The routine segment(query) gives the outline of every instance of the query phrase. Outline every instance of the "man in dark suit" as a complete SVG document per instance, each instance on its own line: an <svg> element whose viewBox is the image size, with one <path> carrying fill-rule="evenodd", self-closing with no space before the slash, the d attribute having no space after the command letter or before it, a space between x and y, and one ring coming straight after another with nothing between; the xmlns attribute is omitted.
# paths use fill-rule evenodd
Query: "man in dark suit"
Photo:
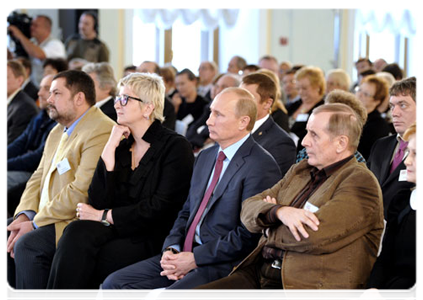
<svg viewBox="0 0 423 300"><path fill-rule="evenodd" d="M41 80L39 95L40 113L33 118L23 133L7 147L7 175L8 195L7 199L8 205L8 214L12 216L18 204L27 182L30 177L37 168L41 160L45 143L50 131L57 123L49 117L47 109L47 100L50 95L50 86L54 75L48 75Z"/></svg>
<svg viewBox="0 0 423 300"><path fill-rule="evenodd" d="M262 73L253 73L243 77L240 87L250 91L254 96L257 106L257 120L252 131L253 138L274 157L281 170L282 176L287 172L291 165L295 163L296 153L296 145L287 133L278 125L274 121L270 114L271 108L276 98L277 88L275 82L268 76Z"/></svg>
<svg viewBox="0 0 423 300"><path fill-rule="evenodd" d="M217 95L211 106L211 113L207 122L210 132L210 137L217 142L215 146L200 152L195 164L188 198L163 245L163 253L120 270L110 275L103 284L103 289L122 288L151 289L165 287L176 289L192 288L226 276L236 264L240 262L257 244L257 235L249 233L241 223L239 216L242 202L247 198L271 186L281 177L280 170L271 155L258 145L250 135L257 114L256 105L251 94L246 90L238 88L228 88Z"/></svg>
<svg viewBox="0 0 423 300"><path fill-rule="evenodd" d="M404 189L409 190L412 184L406 181L406 168L403 161L407 144L402 137L408 127L416 121L416 77L410 77L395 83L390 89L390 104L394 127L397 134L382 138L376 141L373 146L367 163L368 167L376 176L381 186L383 194L384 211L385 221L388 217L387 212L394 196L400 191Z"/></svg>
<svg viewBox="0 0 423 300"><path fill-rule="evenodd" d="M8 131L7 136L7 141L8 145L21 135L33 117L39 112L34 100L21 90L21 87L25 79L25 69L19 61L9 60L7 64L7 127Z"/></svg>
<svg viewBox="0 0 423 300"><path fill-rule="evenodd" d="M90 63L85 65L81 70L85 72L93 79L95 85L96 93L96 102L95 106L101 109L101 111L109 117L116 122L117 120L117 116L116 111L114 107L114 98L116 94L116 89L117 83L114 74L113 69L109 63L105 62L98 63Z"/></svg>
<svg viewBox="0 0 423 300"><path fill-rule="evenodd" d="M35 101L38 99L38 90L37 86L33 83L30 77L32 72L32 67L31 63L29 59L25 57L18 57L17 60L21 62L25 69L26 74L24 83L22 85L22 90Z"/></svg>

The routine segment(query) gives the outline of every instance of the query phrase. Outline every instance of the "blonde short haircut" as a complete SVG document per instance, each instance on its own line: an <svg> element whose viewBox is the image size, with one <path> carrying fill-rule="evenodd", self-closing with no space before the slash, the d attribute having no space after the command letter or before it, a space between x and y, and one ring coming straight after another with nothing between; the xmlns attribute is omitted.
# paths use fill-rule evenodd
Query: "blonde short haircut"
<svg viewBox="0 0 423 300"><path fill-rule="evenodd" d="M327 131L332 138L342 135L348 136L349 142L349 148L352 152L356 151L359 143L362 131L363 125L362 121L355 111L350 107L344 104L340 103L333 103L319 106L313 110L312 114L316 115L316 114L324 112L332 113L330 117L329 116Z"/></svg>
<svg viewBox="0 0 423 300"><path fill-rule="evenodd" d="M257 114L257 106L253 95L248 91L244 89L237 87L229 87L220 92L219 95L227 93L234 93L237 97L237 102L235 108L235 115L238 117L247 116L251 119L246 129L250 132L253 128L256 120Z"/></svg>
<svg viewBox="0 0 423 300"><path fill-rule="evenodd" d="M331 77L336 83L337 87L342 90L347 91L350 89L351 81L350 76L342 69L333 69L329 71L328 71L326 75L326 79L327 78Z"/></svg>
<svg viewBox="0 0 423 300"><path fill-rule="evenodd" d="M308 78L312 87L316 87L319 88L319 94L322 98L325 93L326 89L326 84L325 77L323 72L320 68L312 66L305 66L298 70L295 74L295 80L298 81L304 78Z"/></svg>
<svg viewBox="0 0 423 300"><path fill-rule="evenodd" d="M165 87L162 78L158 75L154 73L131 73L126 76L119 81L118 86L118 90L122 87L127 86L141 99L146 103L154 105L154 109L150 117L151 121L158 120L162 123L164 121L163 110L164 110L165 92ZM140 106L144 105L141 101Z"/></svg>

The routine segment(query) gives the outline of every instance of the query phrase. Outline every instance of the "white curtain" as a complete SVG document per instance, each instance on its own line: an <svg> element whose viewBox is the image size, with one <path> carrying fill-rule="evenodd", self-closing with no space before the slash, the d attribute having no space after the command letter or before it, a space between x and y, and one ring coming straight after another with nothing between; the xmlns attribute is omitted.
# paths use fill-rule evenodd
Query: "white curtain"
<svg viewBox="0 0 423 300"><path fill-rule="evenodd" d="M175 21L180 18L185 25L189 25L199 20L201 21L203 31L204 30L213 30L220 24L224 25L229 28L233 26L237 21L239 10L237 9L136 9L134 11L134 15L140 18L145 23L154 23L161 29L170 29Z"/></svg>
<svg viewBox="0 0 423 300"><path fill-rule="evenodd" d="M379 33L387 30L395 35L401 34L410 37L416 35L416 20L414 16L412 11L408 10L385 11L381 10L358 10L356 16L356 24L357 28L369 32Z"/></svg>

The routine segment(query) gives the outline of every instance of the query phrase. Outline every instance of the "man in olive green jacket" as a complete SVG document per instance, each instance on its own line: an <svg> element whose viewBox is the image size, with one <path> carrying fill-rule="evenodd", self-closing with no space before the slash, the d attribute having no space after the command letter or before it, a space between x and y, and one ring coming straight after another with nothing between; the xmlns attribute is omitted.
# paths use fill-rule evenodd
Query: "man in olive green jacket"
<svg viewBox="0 0 423 300"><path fill-rule="evenodd" d="M310 158L293 166L281 181L271 188L246 200L243 205L240 219L250 232L263 234L258 246L228 277L201 287L210 289L225 288L272 288L295 289L347 289L364 288L376 258L383 228L383 219L382 196L377 180L364 164L357 162L353 155L357 147L362 128L358 117L350 108L342 104L328 104L315 109L307 124L307 135L302 142Z"/></svg>

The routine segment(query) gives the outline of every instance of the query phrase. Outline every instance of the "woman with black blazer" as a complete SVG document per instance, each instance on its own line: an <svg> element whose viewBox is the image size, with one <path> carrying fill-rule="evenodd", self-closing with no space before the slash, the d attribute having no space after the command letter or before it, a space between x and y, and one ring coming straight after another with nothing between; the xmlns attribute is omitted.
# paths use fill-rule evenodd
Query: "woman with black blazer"
<svg viewBox="0 0 423 300"><path fill-rule="evenodd" d="M161 78L154 74L134 73L122 78L118 85L119 93L114 102L119 124L114 126L113 130L100 158L88 192L89 204L79 203L76 209L77 220L68 225L59 243L53 260L48 287L54 289L73 289L98 288L100 283L111 273L126 266L160 253L162 244L187 197L194 160L190 144L185 138L162 126L165 87Z"/></svg>
<svg viewBox="0 0 423 300"><path fill-rule="evenodd" d="M381 105L388 94L389 90L388 84L385 79L378 77L375 75L369 75L364 78L360 84L356 94L358 99L362 102L366 109L368 114L367 120L363 128L362 135L357 149L367 161L370 155L371 149L375 141L390 134L390 128L387 122L381 115L377 108Z"/></svg>
<svg viewBox="0 0 423 300"><path fill-rule="evenodd" d="M307 122L314 108L324 104L324 98L326 86L324 74L320 68L312 66L305 66L298 70L295 74L296 85L299 95L301 98L290 105L288 109L289 122L290 126L290 131L298 137L297 149L297 153L304 148L301 143L307 132L306 128Z"/></svg>

